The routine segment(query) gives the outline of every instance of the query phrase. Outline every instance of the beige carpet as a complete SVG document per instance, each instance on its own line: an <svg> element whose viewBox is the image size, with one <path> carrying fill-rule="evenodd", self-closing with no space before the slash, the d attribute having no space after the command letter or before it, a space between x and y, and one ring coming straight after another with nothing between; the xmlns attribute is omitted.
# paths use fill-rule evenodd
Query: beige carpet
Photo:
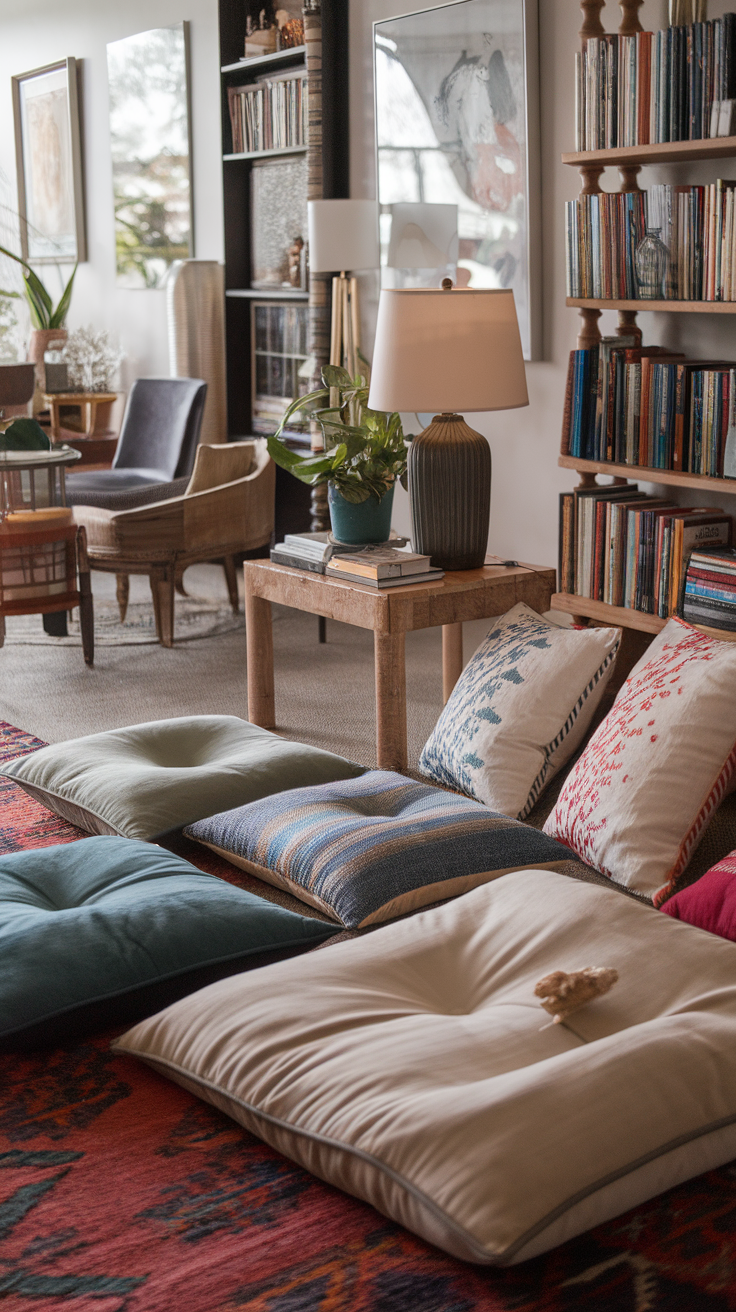
<svg viewBox="0 0 736 1312"><path fill-rule="evenodd" d="M170 650L151 645L99 646L92 670L85 667L80 646L64 641L44 645L7 643L0 651L0 717L51 742L146 720L191 714L224 713L247 717L245 634L243 617L236 631L188 640ZM318 644L317 618L285 608L276 608L274 618L277 730L287 737L318 745L369 765L375 765L375 714L372 633L328 620L326 645ZM441 631L427 630L407 635L407 692L410 765L415 763L441 708ZM226 599L223 571L217 566L196 566L186 572L186 589L215 603ZM114 594L114 577L93 572L93 589L98 602L109 602ZM466 658L473 652L491 623L480 621L465 625ZM149 604L148 580L135 577L131 582L131 603ZM41 616L33 618L31 630L42 636Z"/></svg>

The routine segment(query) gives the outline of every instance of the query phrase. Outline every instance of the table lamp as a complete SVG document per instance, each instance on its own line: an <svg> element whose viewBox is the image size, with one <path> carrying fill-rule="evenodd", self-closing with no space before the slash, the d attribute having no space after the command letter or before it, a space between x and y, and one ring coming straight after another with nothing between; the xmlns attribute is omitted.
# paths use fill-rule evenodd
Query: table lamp
<svg viewBox="0 0 736 1312"><path fill-rule="evenodd" d="M383 411L437 411L430 425L410 443L408 469L414 551L431 556L432 564L451 571L478 568L484 564L489 528L491 476L491 458L488 440L468 426L458 411L495 411L527 406L528 400L524 362L512 290L454 288L450 279L443 279L442 289L381 290L369 398L370 408Z"/></svg>
<svg viewBox="0 0 736 1312"><path fill-rule="evenodd" d="M378 268L379 260L376 202L371 200L341 199L308 201L309 273L341 273L332 280L332 304L330 364L345 366L353 378L359 371L359 310L356 278L347 276L351 270Z"/></svg>

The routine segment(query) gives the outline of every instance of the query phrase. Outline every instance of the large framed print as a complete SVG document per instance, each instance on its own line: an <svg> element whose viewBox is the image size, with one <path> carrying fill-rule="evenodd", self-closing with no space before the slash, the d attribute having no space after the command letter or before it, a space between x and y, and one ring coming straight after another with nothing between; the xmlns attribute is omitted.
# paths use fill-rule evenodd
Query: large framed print
<svg viewBox="0 0 736 1312"><path fill-rule="evenodd" d="M185 20L174 25L138 33L107 45L117 285L140 289L162 288L171 263L194 255L191 191L191 154L189 84L189 24Z"/></svg>
<svg viewBox="0 0 736 1312"><path fill-rule="evenodd" d="M77 72L77 62L73 57L12 78L21 245L23 258L39 263L86 261L82 165Z"/></svg>
<svg viewBox="0 0 736 1312"><path fill-rule="evenodd" d="M458 0L454 3L374 23L374 59L378 197L381 209L382 265L389 265L391 207L457 205L458 231L456 276L459 285L513 289L525 360L541 357L540 195L537 0ZM383 285L438 286L438 256L426 270L418 269L414 260L406 271L384 268Z"/></svg>

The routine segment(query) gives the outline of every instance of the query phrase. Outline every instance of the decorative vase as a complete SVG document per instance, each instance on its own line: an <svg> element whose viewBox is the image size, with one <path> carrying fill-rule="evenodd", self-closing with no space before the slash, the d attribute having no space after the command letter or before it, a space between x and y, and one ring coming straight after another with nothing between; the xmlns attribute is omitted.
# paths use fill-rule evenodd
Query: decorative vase
<svg viewBox="0 0 736 1312"><path fill-rule="evenodd" d="M435 415L430 425L409 443L408 476L414 551L431 557L431 565L450 570L479 569L484 563L488 540L491 484L491 455L488 440L467 425L459 414Z"/></svg>
<svg viewBox="0 0 736 1312"><path fill-rule="evenodd" d="M639 298L659 300L666 297L665 281L670 257L670 253L666 245L661 241L659 228L650 228L636 247L635 260Z"/></svg>
<svg viewBox="0 0 736 1312"><path fill-rule="evenodd" d="M354 544L375 544L387 541L390 534L394 487L390 488L379 501L371 495L365 501L358 503L349 502L342 495L334 483L330 482L328 486L329 507L333 535L340 542Z"/></svg>
<svg viewBox="0 0 736 1312"><path fill-rule="evenodd" d="M27 356L27 360L35 365L35 387L32 406L34 416L46 407L42 397L46 389L45 354L52 346L61 347L66 343L68 336L67 328L56 328L52 329L32 329Z"/></svg>

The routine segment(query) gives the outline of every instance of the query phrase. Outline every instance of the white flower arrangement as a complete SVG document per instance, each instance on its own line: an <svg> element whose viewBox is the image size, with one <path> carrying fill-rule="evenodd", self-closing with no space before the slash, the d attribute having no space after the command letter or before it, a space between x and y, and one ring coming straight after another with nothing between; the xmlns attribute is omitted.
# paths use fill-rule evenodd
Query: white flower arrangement
<svg viewBox="0 0 736 1312"><path fill-rule="evenodd" d="M116 373L125 353L111 346L108 332L104 330L95 331L90 325L72 331L58 357L68 368L68 382L70 389L89 393L110 392L113 388Z"/></svg>

